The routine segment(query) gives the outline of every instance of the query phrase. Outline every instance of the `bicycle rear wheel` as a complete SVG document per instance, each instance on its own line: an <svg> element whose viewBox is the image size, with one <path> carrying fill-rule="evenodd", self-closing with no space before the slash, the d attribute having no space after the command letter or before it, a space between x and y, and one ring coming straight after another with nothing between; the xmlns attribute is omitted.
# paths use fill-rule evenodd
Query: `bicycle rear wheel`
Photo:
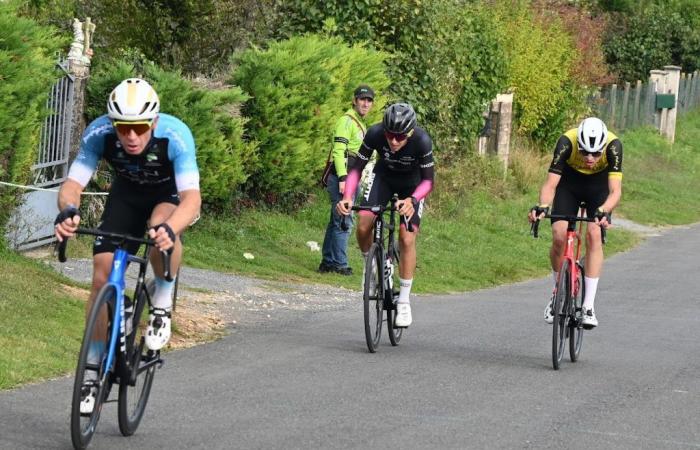
<svg viewBox="0 0 700 450"><path fill-rule="evenodd" d="M154 290L154 280L149 280L138 295L138 299L135 303L132 318L132 332L127 338L127 350L126 357L129 362L128 366L131 370L124 370L129 377L124 377L120 381L118 403L118 420L121 433L125 436L130 436L136 431L143 416L149 397L155 373L156 365L152 362L157 356L154 352L148 351L145 347L145 333L148 319L147 308L148 303L147 298L143 290L147 289L151 296Z"/></svg>
<svg viewBox="0 0 700 450"><path fill-rule="evenodd" d="M110 346L109 339L113 322L112 317L116 296L116 289L110 285L105 285L98 293L88 317L77 365L73 391L71 413L71 438L75 449L82 449L86 448L94 435L104 401L108 397L112 382L110 368L105 367L108 350ZM91 391L96 395L92 412L81 414L81 405ZM102 347L101 355L95 355L88 361L91 344L95 347ZM98 323L99 318L107 320L106 329L99 330Z"/></svg>
<svg viewBox="0 0 700 450"><path fill-rule="evenodd" d="M398 328L394 326L394 322L396 313L396 301L399 294L398 290L400 286L399 273L399 257L396 251L392 257L394 270L392 276L392 292L384 294L392 308L387 309L387 329L392 346L397 346L401 339L404 329L405 328Z"/></svg>
<svg viewBox="0 0 700 450"><path fill-rule="evenodd" d="M553 304L553 320L552 355L553 369L558 370L563 357L568 330L568 313L570 292L569 290L570 270L568 260L565 260L560 271L557 283L557 288Z"/></svg>
<svg viewBox="0 0 700 450"><path fill-rule="evenodd" d="M576 294L572 300L571 310L572 318L570 322L569 348L570 358L572 362L576 362L579 358L582 346L583 337L582 310L582 304L585 293L585 285L584 281L585 271L583 262L577 263L578 269L578 275L575 281L577 285L575 292Z"/></svg>
<svg viewBox="0 0 700 450"><path fill-rule="evenodd" d="M376 243L371 246L366 258L365 266L363 296L364 310L364 324L366 341L369 352L373 354L376 350L380 340L383 317L383 279L382 252L380 247Z"/></svg>

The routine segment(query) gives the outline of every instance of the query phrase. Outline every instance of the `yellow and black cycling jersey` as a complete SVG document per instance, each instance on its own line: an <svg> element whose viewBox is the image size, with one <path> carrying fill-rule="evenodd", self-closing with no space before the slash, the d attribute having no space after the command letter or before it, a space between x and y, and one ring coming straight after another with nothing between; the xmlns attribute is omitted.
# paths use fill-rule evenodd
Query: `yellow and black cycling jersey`
<svg viewBox="0 0 700 450"><path fill-rule="evenodd" d="M615 134L609 131L606 146L603 154L592 168L588 168L585 163L584 158L578 150L577 132L577 128L573 128L564 133L559 139L554 150L554 156L548 172L562 175L566 165L578 172L585 175L589 175L607 171L609 178L622 178L622 168L623 152L622 143Z"/></svg>

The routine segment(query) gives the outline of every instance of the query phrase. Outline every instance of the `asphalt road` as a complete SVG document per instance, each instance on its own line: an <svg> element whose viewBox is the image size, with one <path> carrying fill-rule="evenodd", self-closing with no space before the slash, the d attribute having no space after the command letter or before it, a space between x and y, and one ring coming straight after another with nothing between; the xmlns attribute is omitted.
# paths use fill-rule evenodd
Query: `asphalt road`
<svg viewBox="0 0 700 450"><path fill-rule="evenodd" d="M383 448L458 448L677 449L700 448L700 374L698 294L700 290L700 226L670 230L650 238L634 250L608 259L595 308L601 325L585 335L580 362L565 361L560 371L551 370L551 329L541 318L552 280L542 279L460 295L420 297L413 300L414 322L398 347L391 347L385 334L377 354L366 352L360 302L338 310L297 312L276 321L237 328L227 338L207 345L168 354L165 366L159 371L144 420L134 437L124 438L118 432L115 403L106 405L91 448L206 448L210 449ZM69 413L72 379L65 378L0 393L0 449L70 448Z"/></svg>

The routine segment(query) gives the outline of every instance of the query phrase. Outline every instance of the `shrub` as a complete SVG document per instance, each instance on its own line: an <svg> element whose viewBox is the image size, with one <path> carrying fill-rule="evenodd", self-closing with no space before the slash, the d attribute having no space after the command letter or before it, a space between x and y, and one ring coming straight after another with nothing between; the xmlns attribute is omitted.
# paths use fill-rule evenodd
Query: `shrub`
<svg viewBox="0 0 700 450"><path fill-rule="evenodd" d="M243 139L245 121L238 113L238 106L248 98L238 87L201 87L192 81L182 77L179 72L166 71L151 63L140 63L143 71L137 71L134 66L124 61L111 61L100 64L94 72L88 89L90 106L88 112L91 119L105 113L105 102L110 91L123 79L134 76L142 76L153 84L161 100L161 111L177 117L187 124L193 133L197 150L197 159L200 171L200 187L204 201L214 205L223 204L240 193L240 187L247 179L249 174L248 169L256 159L256 144Z"/></svg>
<svg viewBox="0 0 700 450"><path fill-rule="evenodd" d="M43 120L47 113L45 103L52 84L58 79L58 72L54 69L55 63L54 54L66 41L55 34L55 29L38 25L35 21L17 15L18 2L0 2L0 27L2 34L0 41L0 119L0 180L24 184L29 181L31 173L30 167L36 161L39 138ZM4 225L7 219L6 215L16 204L16 198L4 188L0 188L0 225Z"/></svg>
<svg viewBox="0 0 700 450"><path fill-rule="evenodd" d="M507 4L499 2L493 10L501 23L501 35L509 61L508 76L509 84L515 91L514 100L519 132L549 141L562 131L562 125L584 108L583 94L572 79L572 69L577 56L572 39L564 30L558 17L552 13L546 20L542 18L537 20L529 7L529 1L516 0Z"/></svg>
<svg viewBox="0 0 700 450"><path fill-rule="evenodd" d="M437 0L430 2L415 0L348 2L340 0L278 0L279 33L288 35L302 31L317 31L327 29L350 43L367 41L378 49L394 54L387 64L387 71L392 81L391 92L393 97L411 102L416 107L420 122L432 134L437 147L455 152L463 152L483 124L482 113L485 105L500 90L505 87L505 64L491 14L476 4L452 0Z"/></svg>
<svg viewBox="0 0 700 450"><path fill-rule="evenodd" d="M620 14L610 23L604 45L607 61L619 75L621 80L633 82L639 79L646 80L651 69L661 69L665 65L680 65L685 72L691 72L700 68L700 5L696 2L663 2L643 9L639 9L629 14Z"/></svg>
<svg viewBox="0 0 700 450"><path fill-rule="evenodd" d="M259 142L259 158L248 187L255 194L283 194L304 192L316 182L331 144L332 130L336 120L350 105L353 90L358 84L365 83L373 87L379 94L367 123L372 123L380 117L384 99L381 94L389 83L383 72L384 53L370 50L360 45L348 46L339 39L320 35L304 35L280 42L271 43L267 50L250 49L237 56L235 62L238 67L232 75L232 80L253 97L245 104L244 113L250 118L249 127L251 136Z"/></svg>

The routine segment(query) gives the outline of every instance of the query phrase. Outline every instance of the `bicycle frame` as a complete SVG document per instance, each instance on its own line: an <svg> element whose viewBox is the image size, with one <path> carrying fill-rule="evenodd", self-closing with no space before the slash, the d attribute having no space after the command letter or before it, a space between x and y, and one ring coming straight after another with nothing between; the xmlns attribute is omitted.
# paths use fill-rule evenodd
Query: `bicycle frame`
<svg viewBox="0 0 700 450"><path fill-rule="evenodd" d="M111 270L106 284L114 287L116 295L115 313L113 317L114 326L112 327L109 345L105 367L105 373L114 371L114 364L117 354L117 342L120 343L119 350L119 354L126 355L126 349L125 314L124 296L126 285L125 274L129 262L134 262L140 265L139 274L134 292L138 295L143 289L143 284L147 267L147 259L150 247L151 246L147 245L143 257L131 255L125 250L119 247L115 251ZM129 359L124 357L124 362L129 370L131 368ZM150 304L150 298L148 300Z"/></svg>
<svg viewBox="0 0 700 450"><path fill-rule="evenodd" d="M570 273L570 294L573 299L576 295L580 287L576 282L579 269L577 264L579 260L582 242L580 236L582 226L581 225L577 231L577 226L576 221L569 221L567 226L566 245L563 257L564 259L569 261ZM559 277L562 276L561 266L559 272ZM576 249L574 253L574 245Z"/></svg>

